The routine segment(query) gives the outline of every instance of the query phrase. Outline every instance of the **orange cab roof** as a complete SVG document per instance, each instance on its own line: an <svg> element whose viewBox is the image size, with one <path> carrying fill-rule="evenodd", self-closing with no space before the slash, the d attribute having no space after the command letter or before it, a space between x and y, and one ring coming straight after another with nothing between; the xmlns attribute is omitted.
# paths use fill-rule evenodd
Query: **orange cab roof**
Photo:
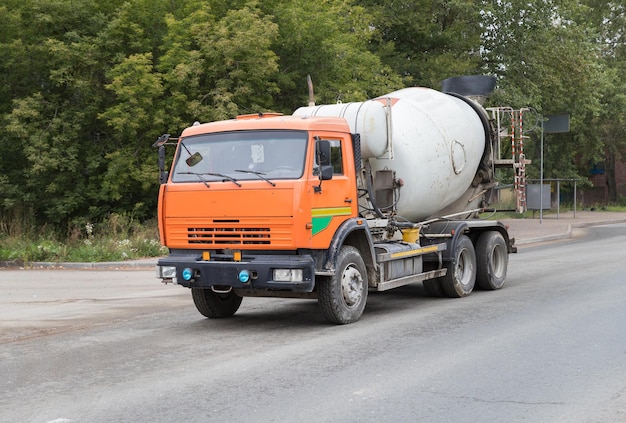
<svg viewBox="0 0 626 423"><path fill-rule="evenodd" d="M180 137L185 137L202 134L228 131L259 130L279 129L288 130L318 130L349 133L350 129L345 119L336 117L320 117L284 116L277 116L273 114L268 117L251 118L247 115L245 119L235 119L201 124L186 128L182 133Z"/></svg>

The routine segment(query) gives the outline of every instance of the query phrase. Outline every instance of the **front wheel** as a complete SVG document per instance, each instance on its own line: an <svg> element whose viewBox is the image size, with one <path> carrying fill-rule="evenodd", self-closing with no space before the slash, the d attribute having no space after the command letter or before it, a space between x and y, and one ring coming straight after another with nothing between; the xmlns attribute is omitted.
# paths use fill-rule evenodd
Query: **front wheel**
<svg viewBox="0 0 626 423"><path fill-rule="evenodd" d="M468 296L473 291L476 280L476 256L474 247L469 237L465 235L461 235L458 239L454 248L453 255L453 260L446 265L447 269L447 274L440 279L441 286L445 295L449 297L456 298Z"/></svg>
<svg viewBox="0 0 626 423"><path fill-rule="evenodd" d="M504 284L506 277L508 265L508 251L506 243L502 234L496 231L488 231L479 236L476 246L477 268L477 277L476 282L479 288L489 290L501 289Z"/></svg>
<svg viewBox="0 0 626 423"><path fill-rule="evenodd" d="M346 324L358 321L364 310L368 292L368 280L366 267L358 249L351 246L343 246L340 251L337 258L335 276L321 279L318 285L318 302L325 317L331 322L337 324Z"/></svg>
<svg viewBox="0 0 626 423"><path fill-rule="evenodd" d="M233 291L226 293L217 293L210 289L198 288L191 288L193 301L198 311L207 318L221 318L233 316L239 308L243 298L239 296Z"/></svg>

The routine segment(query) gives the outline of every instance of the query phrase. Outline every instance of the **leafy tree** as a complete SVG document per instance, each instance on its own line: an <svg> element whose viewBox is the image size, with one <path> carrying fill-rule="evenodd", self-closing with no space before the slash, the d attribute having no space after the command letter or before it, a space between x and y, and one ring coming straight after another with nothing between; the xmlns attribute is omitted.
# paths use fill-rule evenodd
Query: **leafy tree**
<svg viewBox="0 0 626 423"><path fill-rule="evenodd" d="M359 3L368 9L375 17L371 24L382 34L373 44L373 50L382 57L384 62L392 67L396 73L404 77L406 85L417 85L440 89L442 80L448 77L478 73L481 67L480 46L481 7L479 2L471 0L403 0L390 2L383 0L361 0Z"/></svg>
<svg viewBox="0 0 626 423"><path fill-rule="evenodd" d="M5 113L3 124L12 144L19 147L3 149L3 159L10 162L4 175L10 187L3 200L3 206L8 209L32 210L38 221L62 226L74 215L86 212L90 196L88 187L90 172L95 169L87 160L99 148L88 142L80 142L92 138L97 127L90 126L98 106L97 86L93 83L100 71L93 60L93 34L101 28L99 17L92 8L94 3L87 2L79 9L64 1L31 1L17 8L16 19L28 24L17 33L14 40L7 40L15 54L6 62L13 79L10 86L11 109ZM18 81L23 76L26 83Z"/></svg>
<svg viewBox="0 0 626 423"><path fill-rule="evenodd" d="M593 121L593 126L599 135L600 143L604 150L604 155L597 160L604 159L608 192L608 201L613 202L619 202L616 176L616 161L626 159L626 114L622 111L626 110L626 81L624 77L626 73L626 35L624 31L626 24L626 6L620 2L610 2L594 0L585 1L588 7L585 17L594 28L595 41L599 47L599 58L604 66L605 84L598 87L602 95L602 110L598 117Z"/></svg>
<svg viewBox="0 0 626 423"><path fill-rule="evenodd" d="M273 105L272 95L278 91L274 80L278 67L278 56L269 48L277 32L276 24L259 9L254 1L240 9L228 11L223 17L216 16L208 5L202 5L181 20L176 20L172 14L167 17L168 30L163 42L163 53L157 67L162 74L169 97L165 102L167 110L183 119L176 122L178 127L186 126L196 120L209 121L230 118L242 113L248 113L271 109Z"/></svg>
<svg viewBox="0 0 626 423"><path fill-rule="evenodd" d="M117 147L106 155L107 169L103 176L101 194L103 198L120 203L121 209L138 213L143 217L149 215L149 210L141 210L146 204L153 205L153 202L145 202L154 186L156 175L153 161L146 154L145 139L149 137L156 138L156 135L162 127L163 119L159 110L153 109L164 92L159 75L152 72L152 53L131 55L107 73L112 82L105 87L115 92L117 102L98 116L112 128L113 139L119 142L110 141Z"/></svg>
<svg viewBox="0 0 626 423"><path fill-rule="evenodd" d="M15 4L10 21L16 29L12 39L5 35L1 41L12 54L4 63L10 76L10 107L4 106L2 123L11 138L11 143L2 147L2 199L0 205L5 213L31 209L37 223L46 223L61 229L76 219L100 219L113 211L123 211L133 207L116 201L105 183L110 161L119 145L110 126L99 118L113 98L106 89L107 70L130 54L155 49L154 28L160 27L154 17L164 14L145 15L138 0L132 3L84 1L78 5L68 0L29 0ZM124 171L115 176L121 185L128 182ZM143 211L145 217L153 214L154 202ZM127 21L133 16L140 19L137 23ZM134 194L141 195L141 190L133 189Z"/></svg>
<svg viewBox="0 0 626 423"><path fill-rule="evenodd" d="M596 46L591 41L588 34L588 27L577 19L584 11L584 7L571 0L533 0L527 1L511 0L495 2L485 2L483 12L483 55L487 72L498 77L498 90L490 103L498 105L509 105L515 108L531 106L541 115L567 113L571 114L571 130L570 134L552 135L545 142L545 170L548 177L570 178L586 173L588 161L600 154L597 133L590 128L589 124L601 111L601 97L598 87L606 83L598 57ZM531 177L539 177L539 132L533 132L535 142L528 144L528 157L534 160L529 172Z"/></svg>
<svg viewBox="0 0 626 423"><path fill-rule="evenodd" d="M289 113L298 107L306 104L308 96L305 75L310 74L314 83L317 104L332 103L339 101L362 101L402 87L402 81L376 54L369 50L370 45L378 35L378 30L372 26L373 17L369 15L365 8L349 1L332 0L317 2L302 0L274 1L263 2L263 9L273 16L279 30L279 34L273 45L274 50L280 58L280 72L277 76L277 81L280 91L275 98L282 111Z"/></svg>
<svg viewBox="0 0 626 423"><path fill-rule="evenodd" d="M98 124L104 128L106 139L106 147L100 161L101 166L100 185L95 190L105 216L111 213L127 213L136 218L143 219L153 216L156 205L157 170L154 164L154 153L150 148L150 141L167 130L166 113L161 104L165 91L162 75L155 70L155 62L160 54L162 39L166 32L165 16L174 4L166 1L135 0L124 3L114 10L106 27L99 32L97 41L103 61L109 61L101 85L103 103L97 115ZM91 214L97 213L92 205Z"/></svg>

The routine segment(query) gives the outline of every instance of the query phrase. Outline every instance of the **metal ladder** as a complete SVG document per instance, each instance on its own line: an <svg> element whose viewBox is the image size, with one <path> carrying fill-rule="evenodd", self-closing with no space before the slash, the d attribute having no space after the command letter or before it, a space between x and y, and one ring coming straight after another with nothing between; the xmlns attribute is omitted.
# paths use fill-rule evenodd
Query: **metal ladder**
<svg viewBox="0 0 626 423"><path fill-rule="evenodd" d="M523 115L527 108L518 109L514 109L510 107L487 108L491 115L492 120L496 122L498 136L492 151L493 156L492 161L493 171L496 168L508 168L512 169L514 176L514 194L516 202L516 212L521 213L527 210L526 199L526 165L532 162L526 159L524 151L524 139L530 138L523 133ZM511 149L511 158L503 158L503 151L502 144L510 140Z"/></svg>

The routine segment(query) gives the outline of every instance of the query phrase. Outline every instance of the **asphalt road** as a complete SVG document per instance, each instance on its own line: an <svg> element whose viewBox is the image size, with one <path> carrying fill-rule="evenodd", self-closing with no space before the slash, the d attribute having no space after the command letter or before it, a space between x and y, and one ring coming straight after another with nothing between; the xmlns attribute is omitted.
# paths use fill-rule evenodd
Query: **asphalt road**
<svg viewBox="0 0 626 423"><path fill-rule="evenodd" d="M356 324L335 327L326 323L313 300L246 299L235 318L224 320L205 320L194 308L188 290L175 286L161 286L151 271L0 271L0 422L429 422L626 422L626 264L626 224L589 228L585 236L555 244L525 248L511 258L507 285L498 292L477 292L464 299L435 299L426 297L420 284L370 295L364 317Z"/></svg>

